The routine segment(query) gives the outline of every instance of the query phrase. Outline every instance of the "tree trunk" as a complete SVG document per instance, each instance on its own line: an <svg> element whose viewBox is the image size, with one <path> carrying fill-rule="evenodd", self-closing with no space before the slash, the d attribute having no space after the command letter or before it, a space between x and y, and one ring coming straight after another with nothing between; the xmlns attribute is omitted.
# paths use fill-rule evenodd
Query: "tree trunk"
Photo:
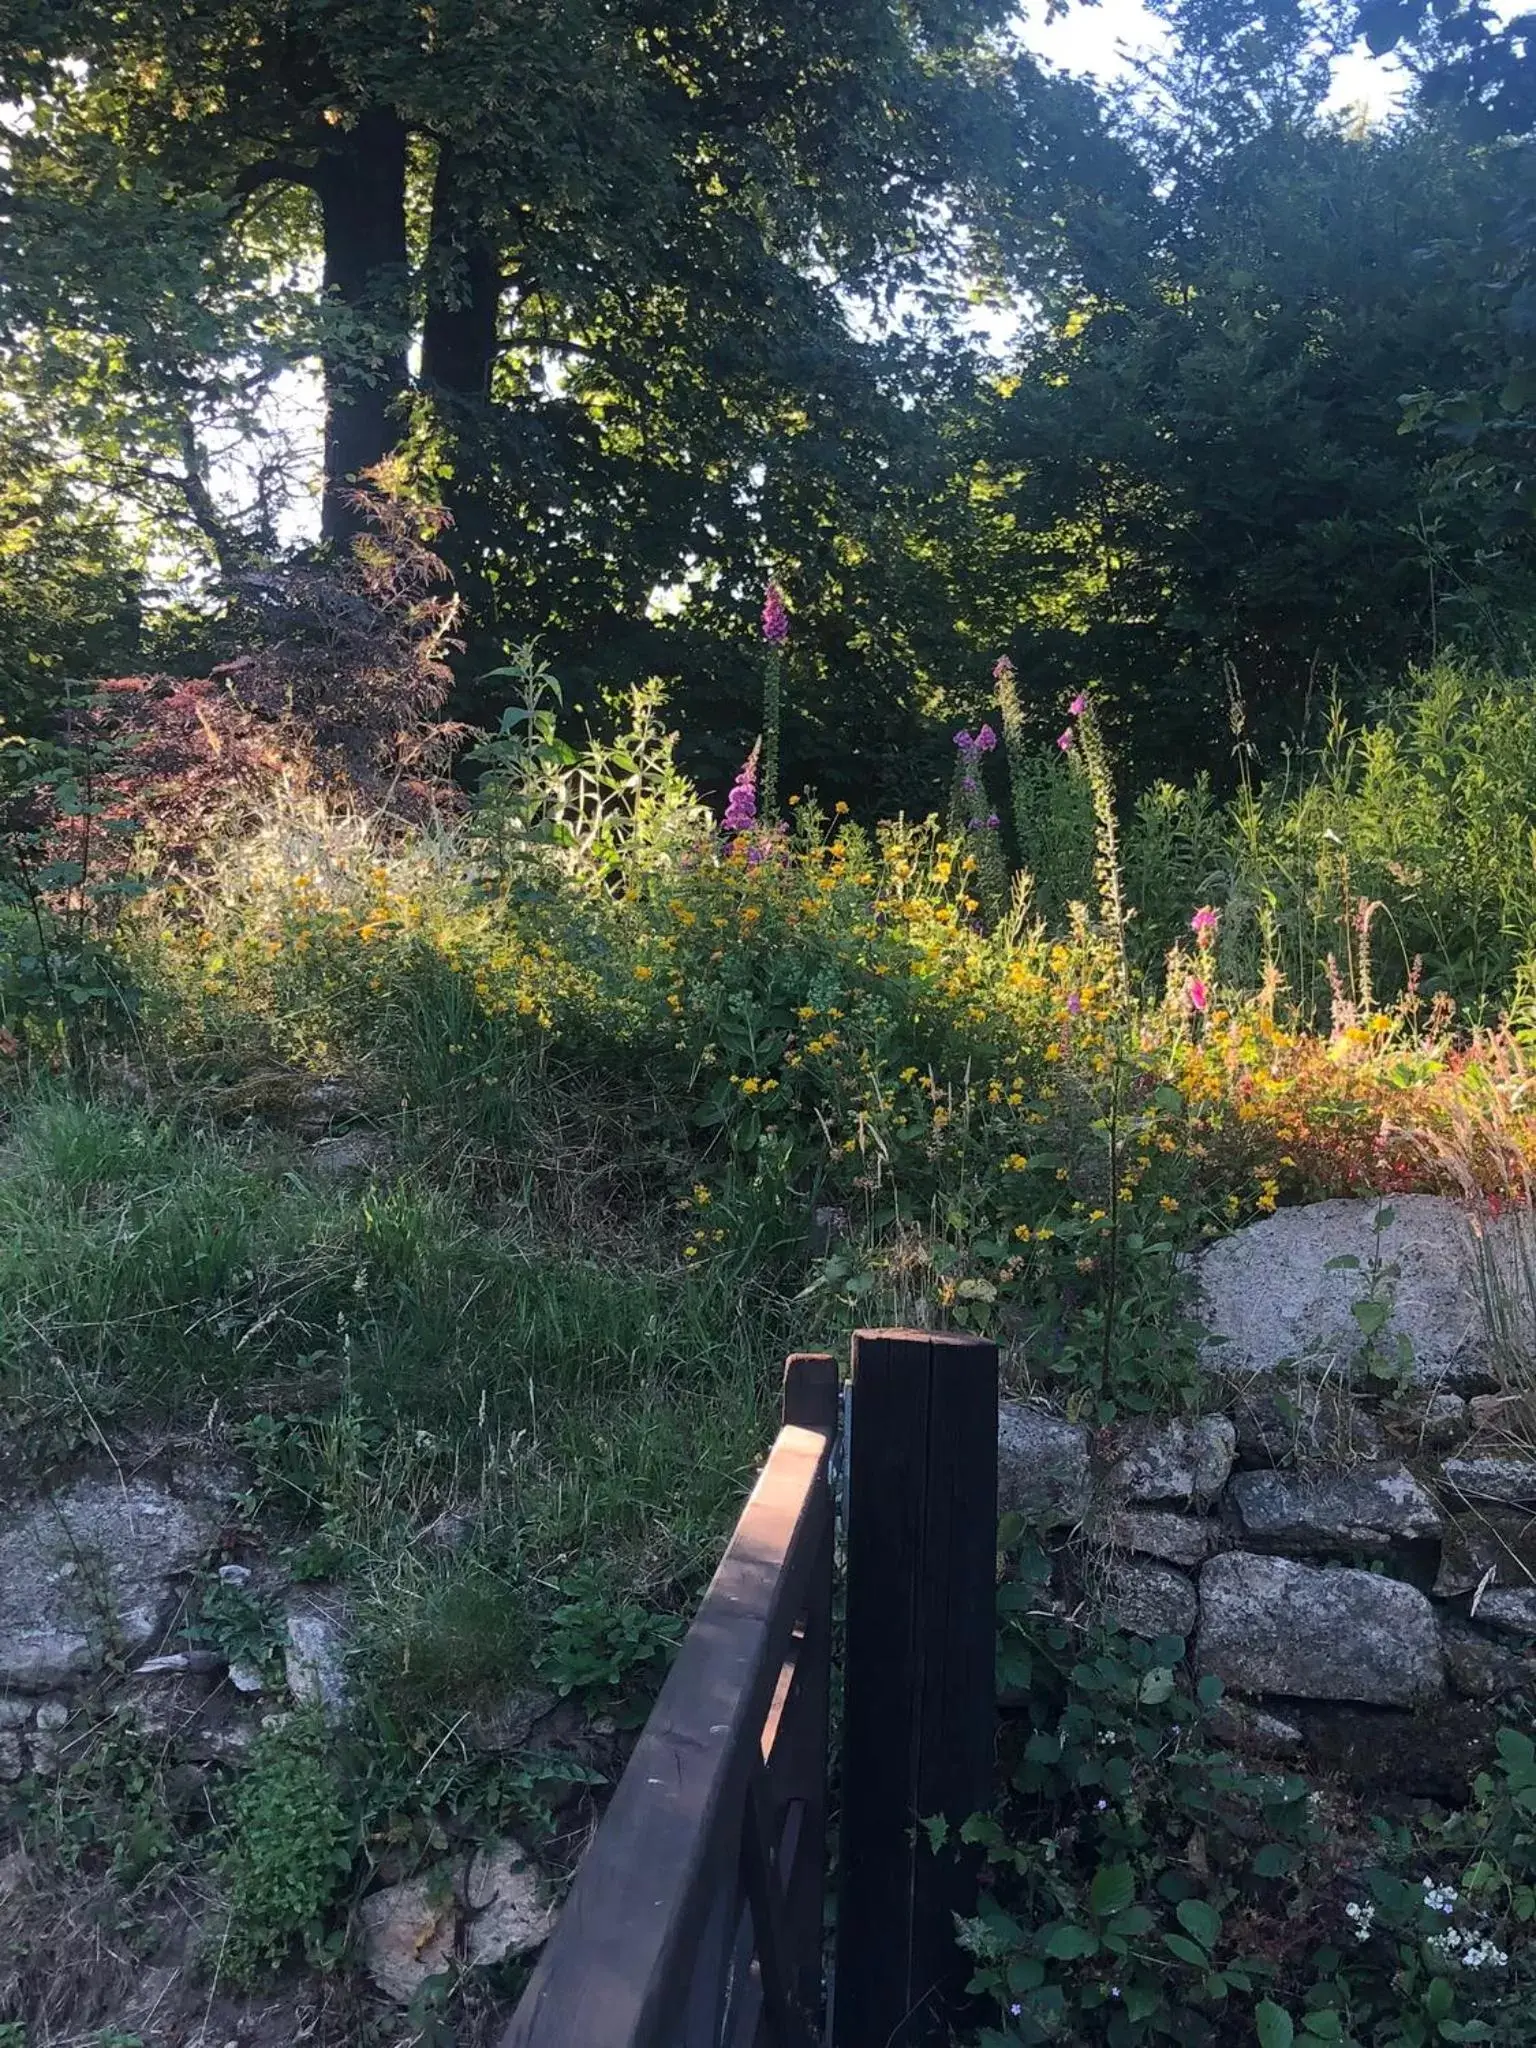
<svg viewBox="0 0 1536 2048"><path fill-rule="evenodd" d="M326 399L323 537L334 541L349 538L360 522L345 496L357 477L393 451L404 428L401 402L409 389L410 280L406 232L406 129L399 117L387 108L365 112L320 159L314 176L321 209L324 250L324 332L322 355Z"/></svg>
<svg viewBox="0 0 1536 2048"><path fill-rule="evenodd" d="M439 148L434 182L427 265L427 303L423 336L422 381L425 388L449 401L450 408L487 402L497 349L502 282L498 252L485 234L474 203L471 160L446 141Z"/></svg>

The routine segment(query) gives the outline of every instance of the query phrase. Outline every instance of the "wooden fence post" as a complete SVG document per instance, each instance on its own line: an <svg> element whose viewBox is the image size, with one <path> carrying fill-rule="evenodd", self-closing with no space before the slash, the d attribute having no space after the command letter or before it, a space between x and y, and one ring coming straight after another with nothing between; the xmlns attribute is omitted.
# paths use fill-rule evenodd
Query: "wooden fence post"
<svg viewBox="0 0 1536 2048"><path fill-rule="evenodd" d="M838 1930L833 1988L835 2048L912 2048L946 2040L971 1967L955 1943L953 1915L975 1912L976 1862L969 1854L931 1850L922 1821L941 1815L954 1827L992 1803L995 1629L997 1348L974 1337L915 1331L862 1331L853 1338L852 1398L847 1460L846 1612Z"/></svg>

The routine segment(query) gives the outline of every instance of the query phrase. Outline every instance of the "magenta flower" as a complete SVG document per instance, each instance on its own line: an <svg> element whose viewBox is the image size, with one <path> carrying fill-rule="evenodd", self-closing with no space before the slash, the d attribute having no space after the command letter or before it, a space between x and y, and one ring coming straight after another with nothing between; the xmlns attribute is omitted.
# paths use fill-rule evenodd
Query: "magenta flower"
<svg viewBox="0 0 1536 2048"><path fill-rule="evenodd" d="M1191 1006L1197 1013L1204 1015L1207 1011L1209 999L1209 991L1206 982L1199 978L1193 978L1188 982L1186 993Z"/></svg>
<svg viewBox="0 0 1536 2048"><path fill-rule="evenodd" d="M1000 817L995 813L991 813L985 821L987 829L992 830L999 829L1000 825Z"/></svg>
<svg viewBox="0 0 1536 2048"><path fill-rule="evenodd" d="M789 619L783 595L776 583L770 580L766 587L762 616L762 631L764 640L771 646L781 646L787 639L789 631Z"/></svg>
<svg viewBox="0 0 1536 2048"><path fill-rule="evenodd" d="M1078 717L1084 713L1087 707L1087 699L1086 694L1080 692L1073 698L1068 707L1070 715Z"/></svg>
<svg viewBox="0 0 1536 2048"><path fill-rule="evenodd" d="M1011 680L1015 672L1011 659L1004 653L995 663L992 673L995 680L1001 684Z"/></svg>
<svg viewBox="0 0 1536 2048"><path fill-rule="evenodd" d="M989 724L984 724L980 729L975 738L975 747L978 752L989 752L997 746L997 735Z"/></svg>
<svg viewBox="0 0 1536 2048"><path fill-rule="evenodd" d="M754 745L731 788L722 822L722 829L728 833L738 833L750 830L756 823L756 778L761 745L759 740Z"/></svg>
<svg viewBox="0 0 1536 2048"><path fill-rule="evenodd" d="M954 735L954 745L963 752L968 751L974 746L974 739L968 730L962 730Z"/></svg>
<svg viewBox="0 0 1536 2048"><path fill-rule="evenodd" d="M1213 945L1219 928L1220 912L1210 906L1201 906L1190 919L1190 927L1201 950L1207 950Z"/></svg>
<svg viewBox="0 0 1536 2048"><path fill-rule="evenodd" d="M1069 727L1059 735L1056 743L1059 749L1065 753L1071 750L1074 744L1074 734Z"/></svg>
<svg viewBox="0 0 1536 2048"><path fill-rule="evenodd" d="M1066 1006L1068 1013L1074 1017L1080 1015L1082 1010L1082 1000L1081 995L1078 991L1074 990L1068 994Z"/></svg>

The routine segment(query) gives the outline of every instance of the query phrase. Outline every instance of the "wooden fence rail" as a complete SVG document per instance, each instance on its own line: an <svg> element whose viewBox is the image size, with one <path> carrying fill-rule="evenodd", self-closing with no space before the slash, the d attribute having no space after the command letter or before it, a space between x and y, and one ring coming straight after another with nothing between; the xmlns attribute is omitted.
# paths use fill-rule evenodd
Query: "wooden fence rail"
<svg viewBox="0 0 1536 2048"><path fill-rule="evenodd" d="M782 1428L586 1857L500 2048L809 2048L819 2038L826 1823L826 1766L834 1532L829 1463L837 1431L839 1378L831 1356L792 1356L786 1367Z"/></svg>
<svg viewBox="0 0 1536 2048"><path fill-rule="evenodd" d="M963 2013L967 1968L953 1940L954 1916L975 1909L975 1863L952 1848L934 1854L922 1823L941 1815L954 1828L989 1803L994 1711L997 1347L980 1339L914 1331L861 1331L853 1341L850 1436L845 1445L847 1531L836 1963L828 2001L823 1973L835 1521L830 1469L839 1420L838 1373L831 1357L809 1353L787 1361L781 1430L499 2048L813 2048L829 2035L838 2048L937 2048Z"/></svg>

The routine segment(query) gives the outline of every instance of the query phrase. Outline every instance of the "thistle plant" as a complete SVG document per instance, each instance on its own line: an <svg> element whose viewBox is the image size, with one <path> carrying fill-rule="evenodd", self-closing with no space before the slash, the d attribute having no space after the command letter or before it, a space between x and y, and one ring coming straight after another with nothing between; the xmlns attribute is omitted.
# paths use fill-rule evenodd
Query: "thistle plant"
<svg viewBox="0 0 1536 2048"><path fill-rule="evenodd" d="M789 635L789 620L783 594L776 583L770 580L766 587L762 615L762 632L765 645L762 758L761 814L764 822L771 823L777 813L782 690L782 648Z"/></svg>

